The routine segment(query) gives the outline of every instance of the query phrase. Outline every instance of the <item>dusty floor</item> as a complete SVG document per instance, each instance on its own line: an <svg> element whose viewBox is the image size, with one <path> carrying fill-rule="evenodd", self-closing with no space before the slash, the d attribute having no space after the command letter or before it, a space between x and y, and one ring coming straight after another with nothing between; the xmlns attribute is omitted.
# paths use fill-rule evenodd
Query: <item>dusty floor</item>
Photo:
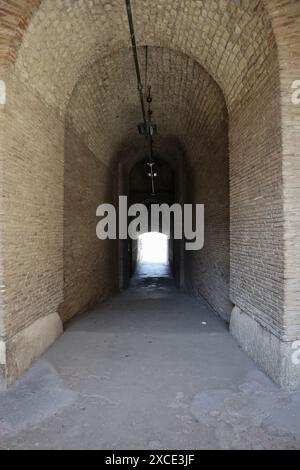
<svg viewBox="0 0 300 470"><path fill-rule="evenodd" d="M300 448L300 393L291 394L280 391L252 362L229 334L227 325L214 315L206 304L197 302L177 291L168 277L152 269L152 279L147 278L144 270L134 281L131 289L75 321L61 338L13 389L0 393L0 449L242 449L289 449Z"/></svg>

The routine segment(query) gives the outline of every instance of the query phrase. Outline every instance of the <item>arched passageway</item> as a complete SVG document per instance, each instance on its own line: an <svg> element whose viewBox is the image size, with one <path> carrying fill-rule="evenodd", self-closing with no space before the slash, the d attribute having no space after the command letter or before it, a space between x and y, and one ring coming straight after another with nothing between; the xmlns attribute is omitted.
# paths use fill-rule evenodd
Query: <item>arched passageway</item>
<svg viewBox="0 0 300 470"><path fill-rule="evenodd" d="M153 187L152 186L151 173L149 168L147 159L139 159L130 170L129 177L128 198L130 205L137 204L143 204L147 209L149 215L151 212L151 207L155 204L166 204L171 206L175 203L176 197L177 176L167 161L161 159L155 154L154 176ZM155 247L155 240L152 246L152 254L151 251L151 230L152 232L151 221L148 216L148 222L147 233L143 234L136 240L128 240L129 248L129 260L130 268L124 271L128 273L124 280L124 287L128 282L128 278L135 274L137 268L139 263L143 258L142 249L148 240L148 247L147 262L152 263L159 254ZM176 270L176 264L180 255L174 249L175 243L171 233L163 235L163 228L161 225L160 232L156 234L156 242L158 246L160 241L163 245L164 236L167 240L168 256L168 261L172 274L177 277ZM153 189L155 189L155 193L152 193ZM158 236L161 235L161 240Z"/></svg>
<svg viewBox="0 0 300 470"><path fill-rule="evenodd" d="M179 246L176 272L179 286L200 299L205 298L212 308L230 324L232 333L261 367L281 386L291 388L299 387L299 366L292 361L295 342L300 338L299 295L299 207L299 148L297 144L300 116L299 107L291 102L291 86L299 77L299 2L274 0L230 2L149 1L133 3L141 65L145 69L145 45L149 54L148 80L153 87L155 117L160 132L155 149L160 158L168 162L175 175L175 201L206 204L205 247L201 252L186 254ZM4 0L0 58L1 76L6 85L6 100L0 111L1 165L1 271L0 362L4 384L12 384L62 332L62 325L78 314L101 302L126 285L128 266L124 244L98 240L95 235L97 205L103 202L114 203L120 194L128 194L129 175L134 165L145 158L144 144L135 131L140 117L124 1L118 0L112 3L50 0L34 0L10 2Z"/></svg>

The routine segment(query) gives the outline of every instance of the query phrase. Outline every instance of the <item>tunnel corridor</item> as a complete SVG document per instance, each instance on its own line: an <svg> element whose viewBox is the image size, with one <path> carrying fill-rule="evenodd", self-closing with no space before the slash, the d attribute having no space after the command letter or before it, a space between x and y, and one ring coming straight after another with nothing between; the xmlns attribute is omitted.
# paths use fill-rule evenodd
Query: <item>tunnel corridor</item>
<svg viewBox="0 0 300 470"><path fill-rule="evenodd" d="M91 433L96 431L99 446L113 445L158 447L213 445L211 439L221 448L246 446L293 447L299 440L299 428L292 417L299 412L300 368L300 210L300 59L300 2L296 0L131 0L14 0L0 0L0 446L11 446L14 423L20 442L58 447L60 437L67 448L80 442L84 430L76 424L71 412L87 411L86 447L97 443ZM132 217L119 204L126 197L129 206L143 204L150 212L154 205L204 206L204 248L188 251L185 236L176 240L173 218L167 245L167 263L158 262L158 249L143 259L140 238L127 237ZM100 239L97 232L99 206L106 204L116 209L116 236ZM28 390L29 415L21 410L23 389ZM40 400L36 412L30 400L35 386ZM6 416L7 403L19 410L20 416ZM135 35L131 35L128 5L132 7ZM57 407L50 405L49 394L58 390ZM59 420L68 422L68 432L62 437ZM141 84L138 80L133 51L137 53ZM243 428L246 419L251 421L248 437ZM278 410L283 401L287 408L285 417ZM166 236L163 223L154 232ZM103 413L99 430L95 431L99 412ZM116 434L117 427L123 428L123 441ZM158 421L160 415L166 417L160 431ZM46 423L37 440L38 425ZM148 226L139 235L152 233Z"/></svg>

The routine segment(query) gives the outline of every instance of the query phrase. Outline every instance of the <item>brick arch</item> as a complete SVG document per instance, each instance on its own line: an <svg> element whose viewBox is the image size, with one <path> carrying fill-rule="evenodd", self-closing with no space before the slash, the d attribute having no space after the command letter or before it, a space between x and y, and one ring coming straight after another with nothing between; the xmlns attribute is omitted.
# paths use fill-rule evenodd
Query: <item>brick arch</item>
<svg viewBox="0 0 300 470"><path fill-rule="evenodd" d="M2 1L0 5L0 19L1 23L0 30L1 43L0 50L0 67L2 68L7 67L15 62L17 54L22 42L23 36L27 28L35 13L41 5L41 0L27 0L19 2Z"/></svg>
<svg viewBox="0 0 300 470"><path fill-rule="evenodd" d="M2 0L0 7L1 23L1 43L0 66L6 66L15 62L19 49L22 43L23 37L31 21L42 5L43 0L22 0L19 2L11 2L8 0ZM272 0L265 0L263 1L257 1L255 5L252 9L257 12L265 9L273 20L277 21L281 14L278 14L278 9L282 6ZM238 7L249 4L251 2L242 2L235 2L235 6ZM111 11L108 4L102 11L102 13ZM221 5L224 12L227 9L224 1ZM212 10L216 10L218 5L214 3ZM159 7L160 11L163 7L163 2L160 2ZM289 1L283 8L289 7L288 3L294 3ZM201 7L201 3L199 1L197 5ZM93 4L90 8L94 8Z"/></svg>
<svg viewBox="0 0 300 470"><path fill-rule="evenodd" d="M156 145L160 143L159 136L164 141L167 136L176 137L183 147L191 165L197 160L197 146L208 149L214 146L215 140L226 124L228 118L225 100L222 92L218 85L200 65L185 54L161 47L148 47L148 84L152 86L154 119L160 130ZM131 49L123 49L97 61L80 77L73 91L66 110L66 122L68 127L73 129L76 134L80 135L85 143L98 158L110 167L118 150L127 141L134 142L137 132L137 125L141 120L141 112L136 83L136 79ZM139 52L141 71L145 75L145 48L140 47ZM139 143L142 147L145 139L139 139Z"/></svg>
<svg viewBox="0 0 300 470"><path fill-rule="evenodd" d="M166 0L157 2L133 2L139 44L167 47L181 51L200 63L220 85L230 106L253 86L254 82L266 78L275 44L271 23L260 1L253 6L253 1L229 2L222 0L211 2L188 2L176 1L171 4ZM15 63L16 74L50 104L59 108L62 113L69 96L78 78L89 65L98 57L104 56L115 50L129 46L128 28L124 2L120 0L102 6L96 2L72 2L72 8L61 2L50 0L44 0L41 4L33 2L30 9L26 9L27 20L23 23L29 26L22 36L16 32L14 36L16 60L10 60ZM30 10L34 14L29 24ZM23 11L15 12L16 19Z"/></svg>
<svg viewBox="0 0 300 470"><path fill-rule="evenodd" d="M218 263L224 274L223 279L217 274L216 259L206 250L206 259L200 262L206 272L206 277L198 291L205 291L210 302L224 317L228 319L232 305L229 300L229 238L228 189L229 185L228 164L228 113L223 93L217 84L199 64L183 53L160 47L148 47L148 83L152 85L154 119L160 133L155 140L154 152L158 157L162 155L172 162L177 178L182 168L182 154L192 175L197 170L198 184L202 191L196 196L213 209L214 205L222 204L224 210L214 220L219 226L219 239L211 232L209 245L219 252ZM144 159L147 152L144 137L137 137L137 125L141 120L141 113L131 49L123 49L95 62L81 77L73 91L66 113L67 139L73 150L64 155L69 169L65 174L65 181L72 182L67 200L72 199L73 183L77 176L71 171L74 149L71 144L77 136L99 161L115 173L118 163L122 165L124 177L128 181L125 175L132 162L140 158ZM71 237L76 237L76 228L69 220L64 230L67 237L65 256L68 261L70 277L79 270L71 262ZM211 198L212 187L214 183L213 169L221 175L222 182ZM145 76L145 50L140 46L139 53L142 75ZM72 289L69 299L81 295L78 289ZM83 243L78 236L78 248ZM195 194L190 194L189 198L194 198Z"/></svg>

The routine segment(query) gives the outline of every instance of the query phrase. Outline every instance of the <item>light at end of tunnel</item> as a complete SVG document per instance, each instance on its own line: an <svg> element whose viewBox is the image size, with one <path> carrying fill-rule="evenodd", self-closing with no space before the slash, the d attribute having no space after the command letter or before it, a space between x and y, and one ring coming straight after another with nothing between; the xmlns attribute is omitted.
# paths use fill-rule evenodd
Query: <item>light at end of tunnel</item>
<svg viewBox="0 0 300 470"><path fill-rule="evenodd" d="M168 238L166 235L158 233L147 233L139 236L139 259L141 263L162 263L166 264L168 261Z"/></svg>

